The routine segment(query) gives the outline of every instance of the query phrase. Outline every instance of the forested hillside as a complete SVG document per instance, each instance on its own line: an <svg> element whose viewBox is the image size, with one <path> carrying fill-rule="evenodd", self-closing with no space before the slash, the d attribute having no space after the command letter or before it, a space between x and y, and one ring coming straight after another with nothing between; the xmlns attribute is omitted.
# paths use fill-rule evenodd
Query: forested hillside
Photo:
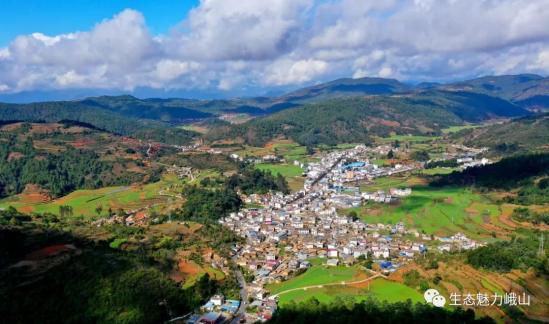
<svg viewBox="0 0 549 324"><path fill-rule="evenodd" d="M549 148L547 144L549 141L549 114L543 114L515 119L507 122L495 124L490 126L464 130L451 136L456 140L463 139L464 143L469 146L486 147L490 148L492 152L502 154L525 152L535 150L547 151Z"/></svg>
<svg viewBox="0 0 549 324"><path fill-rule="evenodd" d="M324 100L339 97L343 97L367 95L386 95L396 93L404 92L412 89L412 87L404 84L395 79L375 78L364 77L356 79L348 78L344 78L294 91L279 97L279 100L299 102L307 102Z"/></svg>
<svg viewBox="0 0 549 324"><path fill-rule="evenodd" d="M263 115L294 107L297 104L278 98L263 97L249 98L215 99L207 100L188 99L178 98L155 98L141 99L128 95L121 96L104 96L87 98L79 102L90 106L99 108L118 113L125 116L156 120L174 124L182 123L214 117L226 113L231 113L235 114L242 113L252 115Z"/></svg>
<svg viewBox="0 0 549 324"><path fill-rule="evenodd" d="M442 128L467 122L476 122L495 117L512 117L528 114L525 110L501 99L481 94L462 92L448 92L430 91L415 94L403 95L338 98L285 111L263 118L256 119L241 125L222 128L210 133L210 139L231 138L240 138L248 144L261 145L273 138L280 136L286 136L304 145L368 142L372 136L388 136L392 133L399 134L438 134Z"/></svg>
<svg viewBox="0 0 549 324"><path fill-rule="evenodd" d="M475 79L441 85L437 87L441 89L460 90L487 94L503 98L511 101L529 109L545 109L549 108L549 98L547 94L549 91L549 78L533 74L521 74L517 75L487 76Z"/></svg>
<svg viewBox="0 0 549 324"><path fill-rule="evenodd" d="M514 156L502 159L496 163L483 166L470 167L460 172L454 172L450 174L441 176L434 180L431 184L435 186L472 186L484 189L513 190L515 195L504 198L508 202L526 205L533 204L544 204L549 203L549 153L542 154L535 154Z"/></svg>
<svg viewBox="0 0 549 324"><path fill-rule="evenodd" d="M80 123L13 123L0 127L0 198L21 193L29 185L37 186L48 196L53 198L61 196L78 189L93 189L115 185L126 185L154 181L160 177L161 166L144 164L146 145L136 140L129 140L88 127Z"/></svg>
<svg viewBox="0 0 549 324"><path fill-rule="evenodd" d="M98 97L88 98L80 102L87 105L100 108L126 116L138 118L156 120L173 123L180 123L192 120L207 118L213 116L211 113L203 112L187 108L185 106L195 106L195 101L180 99L146 99L142 100L131 96L120 96L114 97L104 96Z"/></svg>
<svg viewBox="0 0 549 324"><path fill-rule="evenodd" d="M86 123L98 128L112 133L134 137L142 139L151 140L172 144L181 144L188 143L196 134L192 132L170 126L161 122L150 120L134 118L130 116L124 116L114 112L76 102L63 101L61 102L50 102L26 104L4 104L0 103L0 121L34 121L57 122L67 120L71 120Z"/></svg>
<svg viewBox="0 0 549 324"><path fill-rule="evenodd" d="M199 305L219 287L205 275L193 286L183 289L168 277L153 260L154 251L141 248L140 253L133 253L111 248L104 241L96 243L69 233L40 225L26 224L27 227L0 227L0 246L7 247L0 252L2 270L0 274L0 311L3 321L11 323L161 323L174 316L183 315ZM44 268L22 267L3 267L29 257ZM42 219L51 218L57 224L69 225L64 220L56 219L51 215L42 215ZM6 217L14 216L14 211L0 211L0 221ZM61 256L55 254L56 249L67 249ZM16 217L31 220L29 216L20 214Z"/></svg>

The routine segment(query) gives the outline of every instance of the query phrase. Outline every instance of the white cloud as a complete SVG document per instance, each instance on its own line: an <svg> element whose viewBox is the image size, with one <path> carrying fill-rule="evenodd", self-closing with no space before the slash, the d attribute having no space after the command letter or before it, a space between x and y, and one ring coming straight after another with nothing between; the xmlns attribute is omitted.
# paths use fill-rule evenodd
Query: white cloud
<svg viewBox="0 0 549 324"><path fill-rule="evenodd" d="M182 75L190 72L199 68L199 64L195 62L184 62L167 59L163 59L156 64L156 76L158 80L163 81L170 81L177 78Z"/></svg>
<svg viewBox="0 0 549 324"><path fill-rule="evenodd" d="M393 75L393 71L391 67L385 66L381 68L378 73L379 76L385 78L391 77Z"/></svg>
<svg viewBox="0 0 549 324"><path fill-rule="evenodd" d="M280 85L297 84L313 80L316 77L322 74L327 70L328 66L326 62L312 59L295 61L284 59L275 62L267 68L264 79L264 83L268 85Z"/></svg>
<svg viewBox="0 0 549 324"><path fill-rule="evenodd" d="M190 33L175 35L171 41L177 44L172 44L183 55L198 59L219 60L265 60L275 58L279 55L284 53L296 45L297 37L302 27L300 23L300 14L311 5L311 0L203 0L200 6L191 11L188 19L183 25Z"/></svg>
<svg viewBox="0 0 549 324"><path fill-rule="evenodd" d="M530 67L536 68L547 71L549 71L549 48L540 52L537 56L537 57L535 61L535 65L534 65Z"/></svg>
<svg viewBox="0 0 549 324"><path fill-rule="evenodd" d="M83 88L113 88L130 90L139 87L174 89L217 89L224 91L262 87L293 85L348 76L359 77L372 76L435 81L473 77L484 74L518 73L527 72L547 75L549 71L549 0L416 0L412 1L338 0L204 0L188 14L188 18L166 35L151 35L142 14L132 9L126 9L113 17L100 22L90 30L57 35L45 35L39 32L17 37L5 48L0 48L0 92L38 89Z"/></svg>
<svg viewBox="0 0 549 324"><path fill-rule="evenodd" d="M10 54L9 50L7 49L9 48L4 48L0 49L0 60L4 60L8 58L9 58Z"/></svg>

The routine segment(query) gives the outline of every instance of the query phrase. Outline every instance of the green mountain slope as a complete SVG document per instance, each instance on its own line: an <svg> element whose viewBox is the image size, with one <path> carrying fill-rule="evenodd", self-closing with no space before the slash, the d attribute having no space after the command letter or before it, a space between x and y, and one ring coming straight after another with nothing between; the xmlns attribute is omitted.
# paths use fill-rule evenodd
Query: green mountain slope
<svg viewBox="0 0 549 324"><path fill-rule="evenodd" d="M297 90L280 97L279 100L297 102L308 102L324 100L332 98L367 95L384 95L408 91L412 88L394 79L376 78L360 78L356 79L348 78L344 78Z"/></svg>
<svg viewBox="0 0 549 324"><path fill-rule="evenodd" d="M492 152L504 154L538 150L549 151L549 113L540 115L530 116L486 127L465 130L457 134L452 135L456 138L462 138L465 144L471 146L480 146L489 147Z"/></svg>
<svg viewBox="0 0 549 324"><path fill-rule="evenodd" d="M212 114L191 109L184 107L187 105L191 106L193 101L181 99L177 100L169 99L139 99L132 96L119 96L115 97L109 96L103 96L84 99L81 103L94 107L100 108L118 113L122 115L138 118L142 118L174 123L182 123L187 121L212 117Z"/></svg>
<svg viewBox="0 0 549 324"><path fill-rule="evenodd" d="M505 100L476 93L431 91L404 95L356 97L333 99L280 112L264 118L259 118L240 125L222 128L209 133L210 139L231 138L240 138L248 144L261 145L274 137L285 136L305 145L346 143L367 141L373 136L388 136L393 133L398 134L438 134L442 128L467 122L476 122L496 117L512 117L526 115L527 111Z"/></svg>
<svg viewBox="0 0 549 324"><path fill-rule="evenodd" d="M516 103L524 107L536 109L545 108L549 108L549 78L531 74L522 74L518 75L489 76L438 86L439 89L465 91L482 93L503 98Z"/></svg>
<svg viewBox="0 0 549 324"><path fill-rule="evenodd" d="M122 135L135 137L140 139L157 141L169 144L182 144L190 142L196 133L176 128L164 123L153 120L140 119L123 115L107 110L90 106L77 102L45 102L43 103L21 104L4 104L0 103L0 121L33 121L56 122L67 120L71 120L88 124L100 129L113 133Z"/></svg>
<svg viewBox="0 0 549 324"><path fill-rule="evenodd" d="M276 98L261 97L249 98L218 99L206 100L175 98L169 98L165 99L157 98L141 99L127 95L121 96L104 96L87 98L79 102L91 106L115 112L125 116L149 119L176 124L186 123L213 117L227 113L242 113L254 116L264 115L276 112L296 106L296 104Z"/></svg>

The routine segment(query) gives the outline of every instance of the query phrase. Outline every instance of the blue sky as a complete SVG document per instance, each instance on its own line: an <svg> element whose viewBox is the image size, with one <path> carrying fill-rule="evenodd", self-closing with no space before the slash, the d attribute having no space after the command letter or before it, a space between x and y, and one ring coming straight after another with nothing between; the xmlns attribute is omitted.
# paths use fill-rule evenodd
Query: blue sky
<svg viewBox="0 0 549 324"><path fill-rule="evenodd" d="M223 97L264 95L301 87L342 77L380 77L412 82L428 81L445 82L491 75L533 73L545 76L549 74L549 0L506 0L490 1L468 0L160 0L51 0L0 0L0 97L28 92L43 93L54 91L65 93L144 93L156 96Z"/></svg>
<svg viewBox="0 0 549 324"><path fill-rule="evenodd" d="M126 8L132 8L143 13L149 28L153 34L162 34L168 32L171 27L184 20L189 10L199 4L198 0L97 0L2 0L0 6L0 47L7 46L16 36L38 32L48 35L54 35L87 30L91 29L96 23L113 16Z"/></svg>

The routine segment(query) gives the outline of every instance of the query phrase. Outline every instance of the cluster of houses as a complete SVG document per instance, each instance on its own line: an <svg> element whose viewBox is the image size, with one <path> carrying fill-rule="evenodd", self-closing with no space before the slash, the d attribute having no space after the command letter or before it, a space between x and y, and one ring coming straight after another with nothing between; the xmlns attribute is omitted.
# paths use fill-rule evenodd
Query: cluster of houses
<svg viewBox="0 0 549 324"><path fill-rule="evenodd" d="M306 171L307 178L305 182L305 190L309 190L314 186L318 185L322 188L327 189L333 189L337 190L342 187L347 183L355 183L361 181L370 181L378 177L388 176L411 171L422 167L421 163L397 164L390 167L381 167L375 164L371 163L367 156L375 154L385 151L384 146L380 146L371 148L364 145L359 145L354 148L347 150L331 152L325 156L318 162L308 163Z"/></svg>
<svg viewBox="0 0 549 324"><path fill-rule="evenodd" d="M461 170L476 166L481 166L492 163L494 162L486 158L479 158L482 154L488 151L488 148L476 148L468 147L463 145L453 144L452 147L456 152L452 153L445 153L443 156L443 160L450 160L455 159Z"/></svg>
<svg viewBox="0 0 549 324"><path fill-rule="evenodd" d="M184 146L180 145L171 145L175 148L182 152L187 152L196 150L202 145L199 143L195 143L188 145Z"/></svg>
<svg viewBox="0 0 549 324"><path fill-rule="evenodd" d="M270 320L277 309L277 302L272 299L261 299L259 300L254 300L249 306L249 310L245 316L246 322L253 323L260 322L264 322Z"/></svg>
<svg viewBox="0 0 549 324"><path fill-rule="evenodd" d="M469 250L477 248L486 244L477 242L471 239L466 237L463 233L457 233L450 237L437 237L436 239L443 243L437 247L440 252L447 252L456 251Z"/></svg>
<svg viewBox="0 0 549 324"><path fill-rule="evenodd" d="M194 181L194 175L192 171L192 167L188 167L178 166L174 164L166 168L166 172L170 174L174 174L179 177L178 178L182 179L185 178L189 178Z"/></svg>
<svg viewBox="0 0 549 324"><path fill-rule="evenodd" d="M378 263L383 272L393 272L401 265L432 247L441 251L446 251L445 245L449 244L454 248L466 249L479 244L459 233L448 239L423 234L414 229L407 229L402 222L394 225L378 224L367 224L360 220L338 214L338 209L360 206L362 202L371 200L377 202L388 203L411 194L412 188L393 188L387 191L366 192L360 193L358 186L348 185L346 179L364 177L370 179L379 176L388 175L405 170L409 171L422 166L414 164L388 168L380 168L363 158L363 154L373 150L359 145L353 149L328 153L318 162L308 164L305 188L297 193L286 195L279 193L271 193L264 195L251 195L244 198L247 203L254 203L263 207L245 209L221 219L220 223L246 239L246 243L235 249L235 254L233 258L238 265L253 275L253 280L247 287L248 294L259 309L254 320L262 321L268 318L271 300L265 286L270 283L281 282L311 266L311 259L321 259L326 266L351 265L361 258L369 258Z"/></svg>
<svg viewBox="0 0 549 324"><path fill-rule="evenodd" d="M229 155L230 158L236 161L242 161L246 160L248 162L256 164L263 163L285 163L286 161L282 158L273 154L268 154L261 157L255 158L257 157L247 157L245 158L235 153L233 153Z"/></svg>
<svg viewBox="0 0 549 324"><path fill-rule="evenodd" d="M412 188L391 188L387 194L384 190L380 190L373 192L365 192L361 193L361 198L365 201L372 201L380 203L392 203L397 202L400 198L408 196L412 193Z"/></svg>
<svg viewBox="0 0 549 324"><path fill-rule="evenodd" d="M148 213L146 211L149 207L137 210L131 210L119 211L111 216L104 218L100 218L92 222L92 225L99 227L105 225L120 224L128 226L144 226L148 225L150 221Z"/></svg>
<svg viewBox="0 0 549 324"><path fill-rule="evenodd" d="M224 296L220 294L218 294L211 297L207 303L200 307L200 310L191 315L186 321L187 324L203 323L208 324L214 324L226 322L228 320L233 318L237 313L240 306L240 300L226 300Z"/></svg>

